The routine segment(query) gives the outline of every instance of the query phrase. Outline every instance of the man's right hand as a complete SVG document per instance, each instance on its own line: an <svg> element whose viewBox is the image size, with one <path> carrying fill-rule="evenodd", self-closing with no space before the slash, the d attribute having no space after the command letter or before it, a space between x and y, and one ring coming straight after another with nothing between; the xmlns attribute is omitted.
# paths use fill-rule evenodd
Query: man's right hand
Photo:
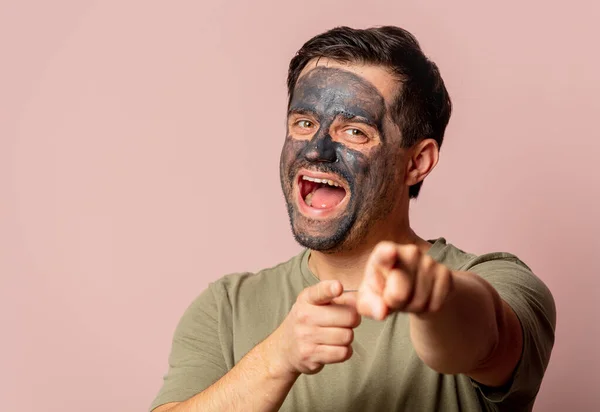
<svg viewBox="0 0 600 412"><path fill-rule="evenodd" d="M340 281L323 281L302 291L287 316L278 328L266 339L256 346L237 363L232 369L211 386L184 402L177 402L159 406L153 412L190 412L201 411L246 410L278 411L300 373L313 374L318 372L327 364L343 362L349 359L352 355L353 328L360 324L361 318L356 309L356 292L344 293Z"/></svg>
<svg viewBox="0 0 600 412"><path fill-rule="evenodd" d="M279 373L288 374L316 374L327 364L344 362L352 356L352 343L354 336L353 328L357 327L361 322L361 318L356 309L356 299L353 292L344 293L340 281L323 281L315 285L304 289L300 294L291 310L283 322L269 338L269 347L275 363L270 366L276 366Z"/></svg>

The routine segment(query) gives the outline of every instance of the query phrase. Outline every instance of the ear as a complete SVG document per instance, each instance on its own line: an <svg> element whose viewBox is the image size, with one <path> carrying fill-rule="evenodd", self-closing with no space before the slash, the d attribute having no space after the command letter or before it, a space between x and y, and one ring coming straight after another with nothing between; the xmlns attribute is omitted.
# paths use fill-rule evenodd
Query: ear
<svg viewBox="0 0 600 412"><path fill-rule="evenodd" d="M405 182L407 186L411 186L423 181L428 174L432 171L437 164L439 159L439 147L436 141L432 139L424 139L413 146L409 152L410 156L407 166L406 177Z"/></svg>

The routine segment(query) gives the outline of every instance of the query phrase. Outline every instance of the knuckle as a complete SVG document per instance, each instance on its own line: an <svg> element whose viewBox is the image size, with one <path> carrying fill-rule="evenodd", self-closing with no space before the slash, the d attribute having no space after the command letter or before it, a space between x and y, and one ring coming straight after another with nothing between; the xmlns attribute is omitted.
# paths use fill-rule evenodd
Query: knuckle
<svg viewBox="0 0 600 412"><path fill-rule="evenodd" d="M429 256L427 255L423 257L422 261L422 265L424 269L429 270L433 268L436 264L435 260Z"/></svg>
<svg viewBox="0 0 600 412"><path fill-rule="evenodd" d="M440 303L436 301L432 301L428 309L428 312L433 313L437 313L440 311L441 307Z"/></svg>
<svg viewBox="0 0 600 412"><path fill-rule="evenodd" d="M452 281L452 278L450 270L445 267L440 265L440 269L436 271L435 276L435 281L439 283L444 289L449 286Z"/></svg>
<svg viewBox="0 0 600 412"><path fill-rule="evenodd" d="M358 326L360 324L361 318L357 311L352 311L349 316L349 320L348 325L354 327Z"/></svg>
<svg viewBox="0 0 600 412"><path fill-rule="evenodd" d="M352 329L348 329L343 333L342 340L342 344L347 345L353 342L354 338L354 333Z"/></svg>
<svg viewBox="0 0 600 412"><path fill-rule="evenodd" d="M311 359L313 352L313 350L312 345L304 344L305 345L300 345L298 349L298 353L302 361L305 362Z"/></svg>
<svg viewBox="0 0 600 412"><path fill-rule="evenodd" d="M452 289L453 283L453 279L452 274L450 270L444 267L440 275L440 280L438 281L442 282L443 290L446 294L447 293Z"/></svg>
<svg viewBox="0 0 600 412"><path fill-rule="evenodd" d="M297 306L295 312L295 316L297 320L301 323L307 323L310 318L310 316L308 312L305 307L299 306Z"/></svg>
<svg viewBox="0 0 600 412"><path fill-rule="evenodd" d="M426 308L427 304L427 301L424 299L419 299L412 302L411 303L411 307L412 311L417 312L424 312Z"/></svg>
<svg viewBox="0 0 600 412"><path fill-rule="evenodd" d="M308 327L304 327L297 325L295 329L295 333L294 334L296 338L303 341L308 340L308 338L312 335L311 331Z"/></svg>
<svg viewBox="0 0 600 412"><path fill-rule="evenodd" d="M327 357L329 362L333 363L338 362L343 358L343 352L345 347L341 346L335 346L337 347L332 347L329 352Z"/></svg>
<svg viewBox="0 0 600 412"><path fill-rule="evenodd" d="M342 346L337 348L337 358L340 360L347 360L351 355L351 350L352 352L351 346Z"/></svg>
<svg viewBox="0 0 600 412"><path fill-rule="evenodd" d="M406 299L401 299L392 296L387 299L385 303L386 303L388 307L395 309L399 309L405 307L407 303Z"/></svg>
<svg viewBox="0 0 600 412"><path fill-rule="evenodd" d="M439 276L440 280L446 283L450 283L451 279L451 273L449 269L444 266L440 265L440 268L438 276Z"/></svg>
<svg viewBox="0 0 600 412"><path fill-rule="evenodd" d="M351 358L353 354L353 347L349 345L347 348L347 352L345 357L344 360L347 360Z"/></svg>
<svg viewBox="0 0 600 412"><path fill-rule="evenodd" d="M316 362L312 362L307 365L308 372L311 373L315 373L319 371L322 367L323 366Z"/></svg>

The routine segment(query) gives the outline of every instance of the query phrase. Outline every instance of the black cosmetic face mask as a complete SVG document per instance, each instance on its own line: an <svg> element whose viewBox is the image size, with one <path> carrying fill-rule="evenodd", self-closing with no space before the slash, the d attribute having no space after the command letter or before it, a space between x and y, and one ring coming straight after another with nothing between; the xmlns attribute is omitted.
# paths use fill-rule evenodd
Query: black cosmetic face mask
<svg viewBox="0 0 600 412"><path fill-rule="evenodd" d="M289 127L280 161L280 177L294 236L299 243L310 249L333 252L342 249L347 250L352 248L365 237L373 223L386 217L393 207L393 203L398 191L402 172L398 166L400 143L399 134L390 119L384 98L370 82L351 72L337 68L317 67L300 78L295 86L288 113L308 114L318 122L319 127L312 136L294 136ZM335 174L347 183L350 198L342 213L326 220L314 220L300 213L294 195L294 183L301 168ZM347 120L365 123L377 130L377 142L363 145L355 145L351 148L342 141L335 141L331 134L332 123Z"/></svg>

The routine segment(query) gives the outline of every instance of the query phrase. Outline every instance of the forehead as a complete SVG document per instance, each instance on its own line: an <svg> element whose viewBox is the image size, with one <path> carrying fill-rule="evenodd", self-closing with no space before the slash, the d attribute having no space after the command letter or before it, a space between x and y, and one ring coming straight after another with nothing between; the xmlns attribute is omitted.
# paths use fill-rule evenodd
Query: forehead
<svg viewBox="0 0 600 412"><path fill-rule="evenodd" d="M290 112L312 113L332 119L342 116L349 118L360 117L379 128L387 110L384 99L376 88L370 83L356 74L336 68L317 67L307 73L297 81L289 108Z"/></svg>
<svg viewBox="0 0 600 412"><path fill-rule="evenodd" d="M377 93L382 96L385 102L389 105L400 91L401 87L401 83L393 74L390 69L380 65L349 63L345 63L326 58L320 58L309 61L300 74L295 86L295 90L309 78L315 79L317 77L324 78L326 73L329 72L330 76L328 84L331 87L343 85L343 82L352 80L351 85L356 87L361 83L364 85L370 85ZM359 87L363 93L374 93L373 89L369 89L365 87ZM335 69L329 71L323 69ZM337 75L332 74L337 71ZM312 76L306 77L312 73Z"/></svg>
<svg viewBox="0 0 600 412"><path fill-rule="evenodd" d="M381 119L385 111L385 103L383 98L376 88L368 82L353 73L335 68L329 68L317 67L306 74L298 80L290 106L290 110L308 111L323 113L334 116L343 113L350 115L366 117L375 120Z"/></svg>

